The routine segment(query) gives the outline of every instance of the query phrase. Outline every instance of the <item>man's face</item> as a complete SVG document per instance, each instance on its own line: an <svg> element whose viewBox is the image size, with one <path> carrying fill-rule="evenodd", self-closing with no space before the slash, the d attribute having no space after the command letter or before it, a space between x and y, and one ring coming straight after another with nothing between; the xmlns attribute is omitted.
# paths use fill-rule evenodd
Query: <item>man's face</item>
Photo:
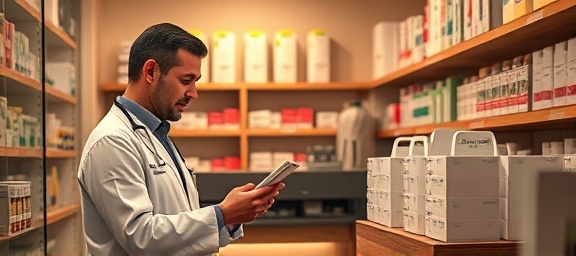
<svg viewBox="0 0 576 256"><path fill-rule="evenodd" d="M157 83L152 92L151 97L153 107L160 120L177 121L182 117L181 113L185 110L190 100L198 98L196 83L200 76L200 67L201 59L185 50L180 49L177 54L178 63L168 71L166 75L161 75Z"/></svg>

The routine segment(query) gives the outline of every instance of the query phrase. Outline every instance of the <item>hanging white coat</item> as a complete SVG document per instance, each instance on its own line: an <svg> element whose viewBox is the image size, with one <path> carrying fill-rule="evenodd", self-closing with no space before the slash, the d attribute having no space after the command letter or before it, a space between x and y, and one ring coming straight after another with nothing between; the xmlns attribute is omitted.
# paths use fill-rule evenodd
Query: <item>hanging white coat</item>
<svg viewBox="0 0 576 256"><path fill-rule="evenodd" d="M84 225L89 253L93 255L207 255L217 252L219 248L242 236L243 232L241 227L232 238L225 229L218 230L217 220L214 207L200 208L197 189L191 172L184 174L188 194L184 189L176 165L188 172L184 162L179 159L175 164L160 142L146 126L134 130L127 116L117 106L113 107L94 130L86 142L79 167L78 176L82 199L82 210ZM142 126L138 119L131 115L135 122Z"/></svg>
<svg viewBox="0 0 576 256"><path fill-rule="evenodd" d="M375 121L368 111L358 105L361 103L352 102L341 112L338 118L338 126L336 140L336 151L338 160L342 162L342 170L356 170L365 169L366 167L367 158L373 156L375 151Z"/></svg>

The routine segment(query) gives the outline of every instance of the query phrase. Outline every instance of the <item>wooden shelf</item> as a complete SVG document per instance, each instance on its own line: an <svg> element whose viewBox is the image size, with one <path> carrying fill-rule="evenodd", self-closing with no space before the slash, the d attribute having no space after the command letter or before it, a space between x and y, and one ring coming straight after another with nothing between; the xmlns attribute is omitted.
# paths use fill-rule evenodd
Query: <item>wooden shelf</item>
<svg viewBox="0 0 576 256"><path fill-rule="evenodd" d="M452 128L472 130L509 130L513 129L518 130L540 128L561 128L559 125L576 126L576 124L570 124L576 117L576 105L566 106L521 113L470 120L445 123L431 124L420 126L410 127L380 131L376 134L378 138L392 138L402 136L424 134L430 134L436 128Z"/></svg>
<svg viewBox="0 0 576 256"><path fill-rule="evenodd" d="M568 39L576 34L576 1L570 0L559 0L540 9L478 36L449 48L420 62L398 70L382 78L369 82L368 88L375 88L381 86L404 86L420 82L443 78L462 72L466 72L498 62L529 53Z"/></svg>
<svg viewBox="0 0 576 256"><path fill-rule="evenodd" d="M45 86L45 93L58 101L62 101L67 102L73 105L77 105L77 101L76 97L58 90L51 86L47 84Z"/></svg>
<svg viewBox="0 0 576 256"><path fill-rule="evenodd" d="M232 84L222 83L197 83L197 89L200 91L237 91L241 89L240 85L236 83Z"/></svg>
<svg viewBox="0 0 576 256"><path fill-rule="evenodd" d="M336 136L336 129L323 129L313 128L311 129L251 129L246 131L247 136L260 137L272 137L293 136Z"/></svg>
<svg viewBox="0 0 576 256"><path fill-rule="evenodd" d="M341 82L333 82L331 83L276 83L254 84L242 84L242 87L254 91L294 91L317 90L322 90L320 91L329 90L364 90L369 88L367 83Z"/></svg>
<svg viewBox="0 0 576 256"><path fill-rule="evenodd" d="M197 86L198 91L236 91L240 90L240 86L237 84L225 84L205 83L198 83ZM105 92L123 92L126 88L126 84L114 83L104 83L100 85L100 90L104 91Z"/></svg>
<svg viewBox="0 0 576 256"><path fill-rule="evenodd" d="M106 92L123 92L126 88L126 84L114 83L104 83L100 85L100 90Z"/></svg>
<svg viewBox="0 0 576 256"><path fill-rule="evenodd" d="M61 28L57 27L50 21L46 20L44 24L47 29L46 32L46 40L48 47L68 47L74 50L78 47L76 43L66 32L64 32Z"/></svg>
<svg viewBox="0 0 576 256"><path fill-rule="evenodd" d="M46 157L49 158L75 158L76 156L76 151L72 150L65 150L48 148L46 150Z"/></svg>
<svg viewBox="0 0 576 256"><path fill-rule="evenodd" d="M80 207L79 205L74 204L72 205L60 208L53 210L49 210L47 213L47 219L46 223L49 225L57 222L61 220L74 215L79 211Z"/></svg>
<svg viewBox="0 0 576 256"><path fill-rule="evenodd" d="M318 90L322 91L331 90L335 91L338 90L364 90L368 89L367 83L341 82L336 82L332 83L264 83L260 84L244 83L225 84L221 83L198 83L196 88L200 91L237 91L243 89L251 91L291 91ZM111 83L104 83L100 85L100 90L107 92L120 92L125 90L126 86L125 84Z"/></svg>
<svg viewBox="0 0 576 256"><path fill-rule="evenodd" d="M205 129L207 130L193 129L171 129L170 133L168 134L172 137L239 137L240 135L240 131L238 130L213 129L211 130Z"/></svg>
<svg viewBox="0 0 576 256"><path fill-rule="evenodd" d="M74 215L80 210L80 206L75 204L72 205L52 210L49 209L47 213L47 219L46 223L49 225ZM10 240L27 233L43 227L44 225L43 216L33 219L31 227L24 230L19 231L8 236L0 236L0 242L6 241Z"/></svg>
<svg viewBox="0 0 576 256"><path fill-rule="evenodd" d="M253 129L245 130L244 133L249 136L258 137L266 137L289 136L336 136L336 129L313 129ZM211 130L181 129L172 129L169 135L172 137L238 137L242 134L242 130L237 130L215 129Z"/></svg>
<svg viewBox="0 0 576 256"><path fill-rule="evenodd" d="M2 76L17 82L28 87L40 92L42 91L42 88L41 83L38 82L33 79L15 71L4 66L0 66L0 76Z"/></svg>
<svg viewBox="0 0 576 256"><path fill-rule="evenodd" d="M5 1L5 6L6 4L5 10L10 10L6 14L7 20L11 22L23 20L24 21L30 21L31 19L35 20L39 22L41 21L41 13L25 0L13 0L9 1Z"/></svg>
<svg viewBox="0 0 576 256"><path fill-rule="evenodd" d="M11 11L6 13L7 19L12 22L21 20L26 21L30 21L31 18L39 22L42 21L42 17L41 13L37 10L29 3L25 0L13 0L9 1L6 1L6 9ZM72 49L76 49L77 45L75 41L67 34L60 28L56 26L51 22L45 19L44 24L46 28L46 39L48 47L68 47Z"/></svg>
<svg viewBox="0 0 576 256"><path fill-rule="evenodd" d="M520 242L502 240L486 242L469 242L447 243L435 240L425 236L413 234L406 231L402 228L391 228L369 221L359 219L356 223L356 237L358 252L364 255L420 255L424 256L441 255L518 255Z"/></svg>
<svg viewBox="0 0 576 256"><path fill-rule="evenodd" d="M0 147L0 156L11 157L33 158L41 158L42 156L42 150L41 148L21 147Z"/></svg>
<svg viewBox="0 0 576 256"><path fill-rule="evenodd" d="M0 236L0 242L11 240L17 237L27 233L38 229L43 227L44 226L42 218L35 218L37 219L33 219L31 227L28 228L24 230L19 231L7 236Z"/></svg>

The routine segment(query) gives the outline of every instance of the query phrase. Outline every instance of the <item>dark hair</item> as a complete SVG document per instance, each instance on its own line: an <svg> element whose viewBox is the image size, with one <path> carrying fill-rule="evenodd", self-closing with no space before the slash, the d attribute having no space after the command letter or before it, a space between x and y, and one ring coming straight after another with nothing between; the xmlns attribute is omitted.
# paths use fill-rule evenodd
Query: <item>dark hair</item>
<svg viewBox="0 0 576 256"><path fill-rule="evenodd" d="M160 23L152 26L146 29L132 44L129 55L129 63L128 72L129 80L133 82L137 81L141 75L141 70L145 62L149 59L154 59L160 67L162 74L166 74L171 68L178 64L178 60L176 56L179 49L184 49L193 54L202 58L206 57L208 50L204 43L199 39L183 29L175 25L168 23Z"/></svg>

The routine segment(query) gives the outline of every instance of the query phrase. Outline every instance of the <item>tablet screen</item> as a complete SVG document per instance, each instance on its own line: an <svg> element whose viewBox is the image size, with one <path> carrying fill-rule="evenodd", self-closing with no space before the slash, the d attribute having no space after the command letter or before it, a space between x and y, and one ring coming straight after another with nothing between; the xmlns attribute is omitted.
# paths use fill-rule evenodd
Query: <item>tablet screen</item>
<svg viewBox="0 0 576 256"><path fill-rule="evenodd" d="M261 182L256 187L256 189L259 188L276 184L280 182L300 166L299 164L291 161L286 160L280 165Z"/></svg>

